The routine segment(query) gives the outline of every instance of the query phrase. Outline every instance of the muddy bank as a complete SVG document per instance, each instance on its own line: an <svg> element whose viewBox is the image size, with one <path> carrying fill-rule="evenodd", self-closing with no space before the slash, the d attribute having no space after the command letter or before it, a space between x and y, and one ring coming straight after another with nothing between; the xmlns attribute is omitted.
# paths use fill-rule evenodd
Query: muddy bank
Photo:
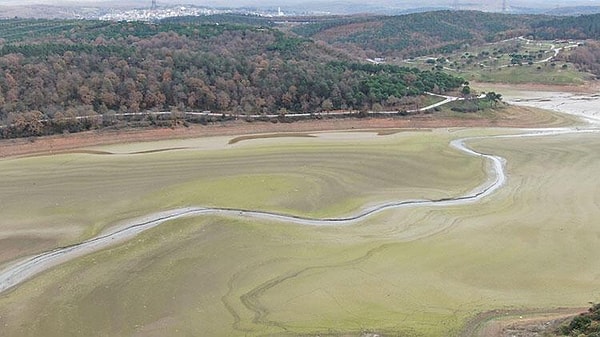
<svg viewBox="0 0 600 337"><path fill-rule="evenodd" d="M600 92L595 94L555 92L524 91L517 93L511 93L506 97L506 101L511 104L534 107L546 109L569 114L577 116L592 124L600 124Z"/></svg>

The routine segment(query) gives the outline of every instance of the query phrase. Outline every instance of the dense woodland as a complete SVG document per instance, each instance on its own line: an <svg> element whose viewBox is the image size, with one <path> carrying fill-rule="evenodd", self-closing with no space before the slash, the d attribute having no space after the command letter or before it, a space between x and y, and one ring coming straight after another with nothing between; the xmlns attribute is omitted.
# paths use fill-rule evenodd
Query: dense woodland
<svg viewBox="0 0 600 337"><path fill-rule="evenodd" d="M574 63L580 71L590 72L600 76L600 54L597 42L600 38L600 14L583 15L575 17L555 17L543 15L510 15L469 11L437 11L399 16L375 16L327 18L313 24L298 26L292 30L302 36L324 41L340 49L347 50L364 57L400 58L404 59L424 55L440 55L459 50L469 45L478 45L519 36L525 36L532 39L549 40L586 40L586 44L562 60ZM515 64L520 64L523 60L515 59Z"/></svg>
<svg viewBox="0 0 600 337"><path fill-rule="evenodd" d="M476 44L501 40L527 34L530 30L531 24L543 20L543 16L510 15L469 11L434 11L436 12L418 13L400 16L344 18L336 20L325 20L317 24L299 26L293 30L300 35L325 41L335 46L346 49L350 48L369 57L383 56L404 58L430 54L438 52L450 52L461 48L466 44Z"/></svg>
<svg viewBox="0 0 600 337"><path fill-rule="evenodd" d="M74 27L69 23L68 29L42 38L25 38L5 43L0 48L0 119L10 127L1 129L5 137L36 135L64 130L73 131L93 127L92 122L98 120L75 119L79 116L103 115L107 121L116 114L146 111L210 111L236 115L307 112L314 113L336 109L372 109L373 105L386 106L397 104L397 99L421 94L425 91L443 92L460 86L464 80L443 73L381 65L361 64L307 39L294 37L273 29L234 25L162 24L83 22Z"/></svg>
<svg viewBox="0 0 600 337"><path fill-rule="evenodd" d="M600 41L587 41L584 45L577 48L569 54L565 56L561 56L559 59L570 62L576 65L579 70L595 74L600 79Z"/></svg>
<svg viewBox="0 0 600 337"><path fill-rule="evenodd" d="M569 17L557 18L539 23L534 26L532 36L539 39L574 39L587 40L584 45L576 49L563 60L574 63L580 70L592 73L600 77L600 37L600 14L594 14L592 15L583 15L575 17Z"/></svg>
<svg viewBox="0 0 600 337"><path fill-rule="evenodd" d="M558 30L565 33L559 37L597 37L599 17L595 15L583 16L576 19L541 16L523 16L464 11L439 11L388 17L377 16L294 18L286 25L276 24L272 19L237 15L177 18L155 23L137 23L72 20L30 20L22 19L0 20L0 125L0 137L26 136L110 126L117 116L141 112L213 111L222 114L223 118L236 118L248 115L275 114L290 116L296 113L317 113L333 110L401 109L426 91L441 93L461 87L463 79L441 72L441 67L425 71L386 65L365 64L364 57L404 57L453 51L469 44L479 44L519 36L553 37ZM590 42L566 56L581 69L600 74L600 45Z"/></svg>
<svg viewBox="0 0 600 337"><path fill-rule="evenodd" d="M590 15L584 15L573 17L566 17L556 18L549 20L542 21L533 25L532 30L533 37L537 39L545 39L549 40L556 39L600 39L600 14L594 14Z"/></svg>

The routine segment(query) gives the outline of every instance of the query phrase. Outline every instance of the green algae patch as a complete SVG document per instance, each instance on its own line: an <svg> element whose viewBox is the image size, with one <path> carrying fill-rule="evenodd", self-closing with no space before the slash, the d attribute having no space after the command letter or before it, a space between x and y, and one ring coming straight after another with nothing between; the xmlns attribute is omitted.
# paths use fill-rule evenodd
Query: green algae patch
<svg viewBox="0 0 600 337"><path fill-rule="evenodd" d="M597 299L600 259L597 251L600 183L592 178L600 169L600 141L595 133L541 137L476 139L467 143L478 151L507 158L507 185L477 203L448 206L414 207L385 211L351 226L316 227L227 216L197 216L170 221L141 234L132 240L54 267L0 297L0 322L4 336L253 336L360 335L365 332L405 336L450 336L459 334L468 320L479 313L497 309L542 308L583 305ZM0 161L9 178L1 178L8 194L17 200L29 194L17 188L27 180L57 190L47 200L70 200L71 208L89 212L89 222L60 226L60 220L86 216L65 208L55 208L39 194L27 205L2 197L8 208L2 223L4 233L21 230L20 240L39 249L57 242L24 236L25 230L39 230L43 238L81 235L80 231L98 231L127 214L200 204L277 211L306 216L322 214L343 215L382 200L458 195L485 181L486 165L480 158L468 156L448 147L451 139L506 131L471 130L451 132L404 133L357 140L321 138L278 140L276 144L244 142L223 153L184 150L129 156L78 154L33 158L20 162ZM52 170L62 168L74 181L62 190L59 183L70 183ZM90 205L104 199L106 209L94 214ZM115 181L89 182L92 176L99 178L114 176ZM15 247L3 246L6 259ZM24 213L33 215L28 223ZM46 218L52 227L43 227Z"/></svg>

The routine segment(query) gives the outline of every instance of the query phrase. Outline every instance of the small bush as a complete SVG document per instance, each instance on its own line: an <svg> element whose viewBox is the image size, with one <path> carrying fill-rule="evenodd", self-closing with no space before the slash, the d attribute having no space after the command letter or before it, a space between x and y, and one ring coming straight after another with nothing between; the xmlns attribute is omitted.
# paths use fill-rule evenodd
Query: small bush
<svg viewBox="0 0 600 337"><path fill-rule="evenodd" d="M600 304L596 304L591 307L587 313L584 313L577 316L566 325L563 325L558 331L561 335L565 336L584 337L600 337Z"/></svg>

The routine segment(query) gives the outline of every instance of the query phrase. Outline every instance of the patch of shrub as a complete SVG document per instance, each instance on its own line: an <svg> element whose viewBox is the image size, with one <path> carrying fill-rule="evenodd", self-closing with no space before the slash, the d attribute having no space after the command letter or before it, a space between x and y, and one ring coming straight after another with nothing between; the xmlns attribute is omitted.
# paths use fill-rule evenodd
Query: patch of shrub
<svg viewBox="0 0 600 337"><path fill-rule="evenodd" d="M560 328L558 332L564 336L583 337L600 337L600 304L594 304L588 311L577 316L566 325L564 325Z"/></svg>

